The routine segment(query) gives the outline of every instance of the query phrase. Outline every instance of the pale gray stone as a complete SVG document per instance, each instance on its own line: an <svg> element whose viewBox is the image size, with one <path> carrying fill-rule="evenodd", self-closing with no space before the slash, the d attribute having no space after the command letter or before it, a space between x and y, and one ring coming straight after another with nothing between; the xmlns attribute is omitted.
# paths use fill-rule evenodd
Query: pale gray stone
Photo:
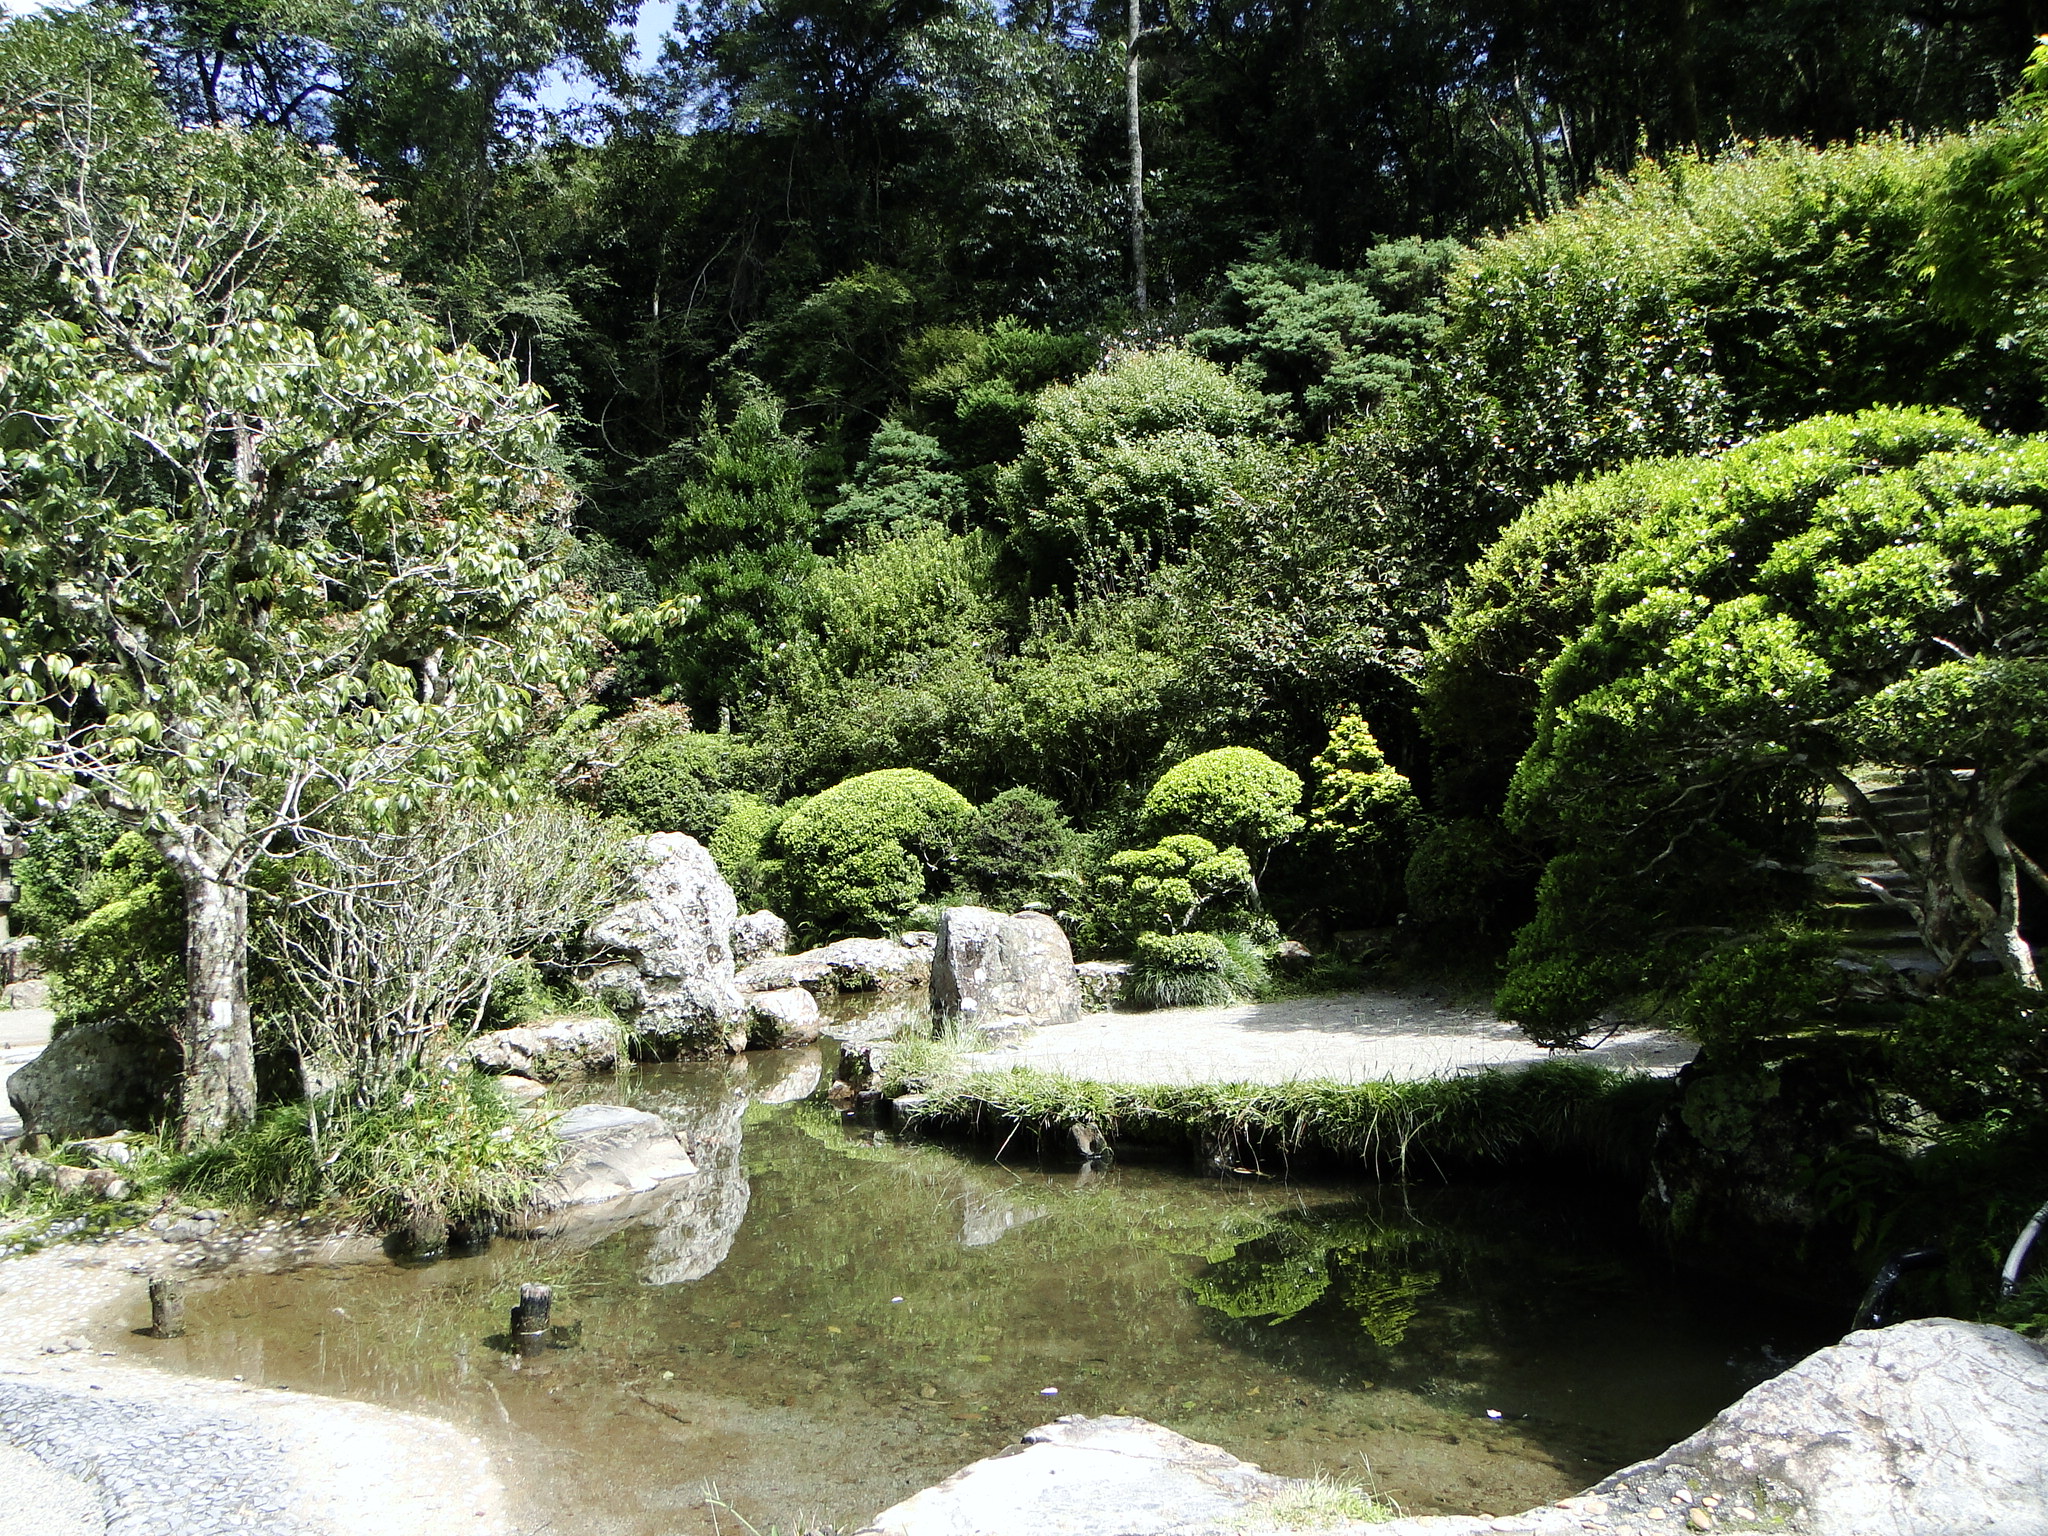
<svg viewBox="0 0 2048 1536"><path fill-rule="evenodd" d="M963 1017L984 1030L1070 1022L1082 1016L1082 996L1069 941L1057 922L1045 913L1028 911L1007 915L979 907L955 907L941 913L931 980L931 999L935 1015Z"/></svg>
<svg viewBox="0 0 2048 1536"><path fill-rule="evenodd" d="M821 1012L814 994L801 987L788 987L752 993L748 998L750 1013L749 1044L764 1047L793 1046L814 1043L822 1032Z"/></svg>
<svg viewBox="0 0 2048 1536"><path fill-rule="evenodd" d="M1084 1009L1089 1012L1104 1012L1115 1008L1121 1002L1130 967L1126 962L1092 961L1079 963L1075 969Z"/></svg>
<svg viewBox="0 0 2048 1536"><path fill-rule="evenodd" d="M562 1145L562 1162L535 1198L535 1216L647 1194L672 1180L687 1178L698 1170L678 1136L656 1115L618 1105L590 1104L572 1110L553 1127Z"/></svg>
<svg viewBox="0 0 2048 1536"><path fill-rule="evenodd" d="M1743 1504L1813 1536L2048 1536L2048 1349L2007 1329L1936 1318L1854 1333L1750 1391L1698 1433L1649 1461L1623 1470L1591 1490L1619 1518L1668 1503L1676 1486Z"/></svg>
<svg viewBox="0 0 2048 1536"><path fill-rule="evenodd" d="M791 936L788 924L776 913L764 909L740 917L734 922L732 945L736 966L746 966L760 959L784 955L789 951Z"/></svg>
<svg viewBox="0 0 2048 1536"><path fill-rule="evenodd" d="M13 983L0 990L0 1005L9 1010L48 1008L50 993L48 982L40 977Z"/></svg>
<svg viewBox="0 0 2048 1536"><path fill-rule="evenodd" d="M1246 1510L1286 1489L1290 1484L1220 1450L1139 1418L1068 1416L1028 1433L1019 1445L973 1464L879 1515L868 1529L880 1536L1154 1536L1241 1523Z"/></svg>
<svg viewBox="0 0 2048 1536"><path fill-rule="evenodd" d="M648 836L640 841L641 863L634 876L642 896L590 925L585 946L604 963L583 982L586 991L620 1010L635 1035L684 1050L724 1046L746 1019L745 1001L735 983L732 937L738 914L735 897L706 850L693 838L676 832Z"/></svg>
<svg viewBox="0 0 2048 1536"><path fill-rule="evenodd" d="M541 1082L551 1082L570 1075L616 1070L621 1056L621 1029L613 1019L565 1017L537 1020L533 1023L480 1035L470 1042L463 1055L481 1071L496 1074L514 1074Z"/></svg>
<svg viewBox="0 0 2048 1536"><path fill-rule="evenodd" d="M754 962L738 975L740 989L750 993L802 987L823 999L845 992L900 992L921 989L928 985L933 963L931 950L889 939L849 938L806 952Z"/></svg>

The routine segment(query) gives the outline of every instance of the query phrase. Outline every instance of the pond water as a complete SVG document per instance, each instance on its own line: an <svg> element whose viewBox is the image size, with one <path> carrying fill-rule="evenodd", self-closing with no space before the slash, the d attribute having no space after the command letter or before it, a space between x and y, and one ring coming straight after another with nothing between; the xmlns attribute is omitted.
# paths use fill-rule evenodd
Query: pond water
<svg viewBox="0 0 2048 1536"><path fill-rule="evenodd" d="M466 1424L506 1449L551 1536L659 1536L734 1528L734 1512L761 1530L850 1527L1060 1413L1137 1413L1290 1476L1325 1472L1362 1483L1416 1513L1506 1513L1566 1494L1691 1432L1743 1390L1838 1334L1840 1323L1727 1287L1686 1287L1659 1263L1611 1192L1589 1195L1527 1181L1457 1186L1214 1180L1168 1166L1010 1166L936 1146L901 1145L845 1121L819 1099L816 1052L775 1052L717 1065L644 1070L598 1089L664 1115L687 1136L703 1172L627 1225L552 1241L496 1242L487 1252L418 1268L376 1263L232 1279L192 1295L187 1338L133 1346L174 1368L426 1410ZM581 1344L522 1362L494 1347L521 1280L552 1284L557 1322L581 1322Z"/></svg>

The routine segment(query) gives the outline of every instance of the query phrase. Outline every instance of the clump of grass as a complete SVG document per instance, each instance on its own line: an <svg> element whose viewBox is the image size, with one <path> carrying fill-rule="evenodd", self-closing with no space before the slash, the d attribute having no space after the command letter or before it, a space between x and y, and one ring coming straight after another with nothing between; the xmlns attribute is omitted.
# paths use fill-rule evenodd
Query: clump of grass
<svg viewBox="0 0 2048 1536"><path fill-rule="evenodd" d="M1266 955L1257 943L1243 934L1179 933L1175 934L1144 933L1137 938L1124 990L1125 1002L1139 1008L1215 1006L1256 997L1270 981Z"/></svg>
<svg viewBox="0 0 2048 1536"><path fill-rule="evenodd" d="M1246 1514L1245 1525L1292 1530L1321 1529L1348 1524L1378 1524L1393 1520L1398 1512L1359 1486L1319 1473L1312 1478L1301 1480Z"/></svg>
<svg viewBox="0 0 2048 1536"><path fill-rule="evenodd" d="M1456 1165L1504 1165L1543 1155L1571 1155L1627 1175L1641 1172L1657 1122L1674 1089L1670 1081L1623 1073L1581 1061L1557 1060L1522 1069L1402 1082L1160 1085L1120 1085L1084 1081L1026 1068L978 1073L934 1085L906 1118L910 1128L1008 1137L1020 1129L1045 1134L1090 1120L1114 1139L1189 1145L1211 1154L1233 1148L1253 1160L1305 1152L1329 1154L1398 1172Z"/></svg>
<svg viewBox="0 0 2048 1536"><path fill-rule="evenodd" d="M183 1158L171 1181L187 1191L234 1203L305 1208L323 1204L377 1222L394 1223L415 1212L436 1211L454 1223L482 1222L514 1212L526 1203L559 1154L557 1140L547 1123L521 1115L488 1076L471 1071L440 1073L417 1071L397 1078L359 1099L336 1097L315 1105L303 1102L270 1108L232 1139Z"/></svg>

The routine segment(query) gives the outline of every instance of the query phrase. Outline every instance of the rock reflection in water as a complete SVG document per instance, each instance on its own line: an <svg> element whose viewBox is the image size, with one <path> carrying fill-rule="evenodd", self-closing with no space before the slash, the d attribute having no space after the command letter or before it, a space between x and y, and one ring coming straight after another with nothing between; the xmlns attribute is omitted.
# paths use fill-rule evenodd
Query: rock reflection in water
<svg viewBox="0 0 2048 1536"><path fill-rule="evenodd" d="M642 1277L650 1285L674 1285L702 1279L724 1263L744 1222L750 1203L750 1187L742 1159L743 1124L750 1104L778 1105L800 1100L816 1089L823 1070L820 1050L813 1048L733 1058L729 1075L733 1080L730 1092L709 1097L700 1092L673 1091L644 1100L642 1106L661 1116L684 1140L699 1168L696 1177L679 1182L660 1209L646 1219L657 1232L646 1256Z"/></svg>
<svg viewBox="0 0 2048 1536"><path fill-rule="evenodd" d="M971 1248L987 1246L1018 1226L1043 1219L1048 1213L1047 1207L1019 1205L1002 1196L970 1191L962 1199L962 1245Z"/></svg>

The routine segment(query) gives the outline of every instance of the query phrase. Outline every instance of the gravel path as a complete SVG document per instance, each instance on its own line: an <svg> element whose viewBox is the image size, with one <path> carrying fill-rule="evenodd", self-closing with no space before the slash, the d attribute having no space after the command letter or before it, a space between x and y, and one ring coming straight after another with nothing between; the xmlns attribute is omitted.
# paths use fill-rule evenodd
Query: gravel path
<svg viewBox="0 0 2048 1536"><path fill-rule="evenodd" d="M1520 1067L1555 1057L1484 1007L1456 1003L1427 992L1361 991L1225 1007L1094 1014L1074 1023L1041 1027L967 1059L976 1068L1032 1067L1099 1082L1184 1085L1211 1082L1251 1082L1410 1080L1496 1068ZM1637 1029L1622 1033L1574 1057L1612 1067L1671 1073L1692 1057L1695 1045L1669 1032Z"/></svg>
<svg viewBox="0 0 2048 1536"><path fill-rule="evenodd" d="M116 1358L114 1344L147 1320L146 1277L166 1270L218 1271L240 1253L274 1266L362 1257L363 1243L312 1237L280 1224L248 1232L220 1232L209 1242L172 1243L139 1233L101 1243L58 1246L0 1263L0 1536L499 1536L520 1530L492 1456L480 1441L439 1420L365 1404L173 1374Z"/></svg>

